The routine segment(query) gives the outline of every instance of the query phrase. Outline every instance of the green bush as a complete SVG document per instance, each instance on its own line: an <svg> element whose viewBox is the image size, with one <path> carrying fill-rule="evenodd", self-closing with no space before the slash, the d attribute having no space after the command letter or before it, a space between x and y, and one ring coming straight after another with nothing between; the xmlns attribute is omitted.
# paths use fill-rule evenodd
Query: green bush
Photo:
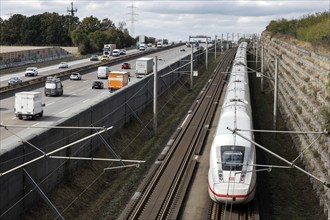
<svg viewBox="0 0 330 220"><path fill-rule="evenodd" d="M330 30L329 26L330 12L326 11L325 12L304 16L303 18L296 20L295 19L291 20L284 19L280 19L276 21L272 20L266 28L267 31L271 32L272 36L279 33L292 36L302 41L313 42L321 42L330 43Z"/></svg>

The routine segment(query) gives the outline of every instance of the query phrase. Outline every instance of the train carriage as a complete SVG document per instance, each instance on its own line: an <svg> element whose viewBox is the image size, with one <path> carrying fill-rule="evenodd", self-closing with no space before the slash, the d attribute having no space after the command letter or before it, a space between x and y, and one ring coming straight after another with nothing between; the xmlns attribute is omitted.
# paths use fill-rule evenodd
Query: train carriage
<svg viewBox="0 0 330 220"><path fill-rule="evenodd" d="M210 162L208 176L208 190L210 198L214 201L220 203L238 204L250 202L254 197L256 189L256 174L254 171L254 166L256 159L255 145L231 132L226 127L233 129L238 128L246 131L241 132L244 136L252 140L254 139L253 133L249 130L253 129L252 118L247 70L247 61L246 56L247 42L242 42L237 50L230 75L226 92L214 140L211 147L210 158Z"/></svg>

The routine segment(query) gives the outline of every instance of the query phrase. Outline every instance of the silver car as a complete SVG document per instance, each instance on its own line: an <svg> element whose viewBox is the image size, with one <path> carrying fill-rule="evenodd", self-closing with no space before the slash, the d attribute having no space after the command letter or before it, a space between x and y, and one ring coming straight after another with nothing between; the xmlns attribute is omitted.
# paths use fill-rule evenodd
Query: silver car
<svg viewBox="0 0 330 220"><path fill-rule="evenodd" d="M22 83L22 79L21 78L17 76L15 76L11 77L8 81L8 85L13 85L17 84Z"/></svg>
<svg viewBox="0 0 330 220"><path fill-rule="evenodd" d="M59 68L68 68L69 67L68 63L64 62L61 62L58 67Z"/></svg>
<svg viewBox="0 0 330 220"><path fill-rule="evenodd" d="M82 79L82 75L81 77L80 73L76 72L74 74L73 72L70 76L70 80L81 80Z"/></svg>

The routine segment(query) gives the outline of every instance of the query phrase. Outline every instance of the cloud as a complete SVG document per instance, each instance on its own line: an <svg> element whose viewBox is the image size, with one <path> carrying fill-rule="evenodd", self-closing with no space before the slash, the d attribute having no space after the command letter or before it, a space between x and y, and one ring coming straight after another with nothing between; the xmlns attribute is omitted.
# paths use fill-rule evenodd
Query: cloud
<svg viewBox="0 0 330 220"><path fill-rule="evenodd" d="M133 1L134 7L132 8L132 1L93 0L37 0L31 1L5 0L1 0L1 11L0 16L4 19L8 19L11 14L20 14L28 16L39 14L46 12L55 12L61 15L68 14L67 9L71 8L71 2L73 1L73 6L78 9L76 14L81 20L87 17L92 16L96 17L101 20L107 18L114 22L116 25L120 22L125 21L129 31L134 30L135 35L144 35L159 38L166 38L172 40L186 39L190 35L200 34L213 36L223 33L261 33L271 20L276 20L282 18L292 19L317 12L322 12L329 9L329 0L289 0L285 1L275 0L260 1L252 0L224 0L194 1L181 0L171 1L161 0L155 1L151 0L137 1ZM132 30L131 26L132 19L134 26Z"/></svg>

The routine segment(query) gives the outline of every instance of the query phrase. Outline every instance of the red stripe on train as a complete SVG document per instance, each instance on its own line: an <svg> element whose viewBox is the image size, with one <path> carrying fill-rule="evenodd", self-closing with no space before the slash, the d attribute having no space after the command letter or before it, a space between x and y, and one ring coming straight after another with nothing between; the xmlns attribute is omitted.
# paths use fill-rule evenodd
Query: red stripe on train
<svg viewBox="0 0 330 220"><path fill-rule="evenodd" d="M208 183L208 187L213 194L218 197L229 198L245 198L249 196L256 188L256 183L250 193L246 194L238 195L233 195L219 194L215 193L210 186L209 181Z"/></svg>

